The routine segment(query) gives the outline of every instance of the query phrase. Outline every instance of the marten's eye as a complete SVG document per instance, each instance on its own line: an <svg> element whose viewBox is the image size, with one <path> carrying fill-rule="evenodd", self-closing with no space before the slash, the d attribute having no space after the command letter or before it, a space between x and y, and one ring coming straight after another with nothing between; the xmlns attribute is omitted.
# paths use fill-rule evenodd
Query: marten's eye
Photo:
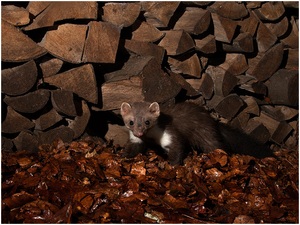
<svg viewBox="0 0 300 225"><path fill-rule="evenodd" d="M130 126L134 125L134 121L131 120L129 123Z"/></svg>
<svg viewBox="0 0 300 225"><path fill-rule="evenodd" d="M147 126L150 125L150 121L146 120L145 123Z"/></svg>

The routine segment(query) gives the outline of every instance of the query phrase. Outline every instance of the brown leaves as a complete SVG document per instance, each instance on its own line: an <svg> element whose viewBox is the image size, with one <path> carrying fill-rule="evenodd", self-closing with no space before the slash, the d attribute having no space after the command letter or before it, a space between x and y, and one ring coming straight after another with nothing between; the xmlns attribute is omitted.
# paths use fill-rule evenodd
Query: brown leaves
<svg viewBox="0 0 300 225"><path fill-rule="evenodd" d="M201 154L191 153L185 160L183 166L172 167L168 162L151 150L145 155L140 154L132 159L121 158L121 152L117 152L113 147L95 143L87 140L65 144L61 141L57 141L50 145L42 145L38 154L27 154L23 152L11 153L4 152L2 156L2 223L44 223L48 222L55 223L226 223L298 223L298 157L297 152L282 151L277 153L278 158L267 158L260 160L247 156L234 155L229 156L223 151L218 149L208 154Z"/></svg>

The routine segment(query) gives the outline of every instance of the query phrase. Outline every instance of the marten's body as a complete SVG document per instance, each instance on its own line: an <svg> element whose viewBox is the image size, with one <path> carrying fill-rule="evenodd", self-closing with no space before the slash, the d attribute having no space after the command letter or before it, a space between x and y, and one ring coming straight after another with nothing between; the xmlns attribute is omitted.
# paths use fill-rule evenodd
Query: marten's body
<svg viewBox="0 0 300 225"><path fill-rule="evenodd" d="M258 143L250 137L214 120L205 109L190 103L184 103L178 104L174 107L161 113L158 103L136 102L132 104L123 103L121 107L121 112L125 125L129 129L130 139L125 148L127 157L133 157L146 149L148 143L155 143L159 145L165 150L168 155L169 160L172 165L182 163L185 153L191 148L195 148L205 152L209 152L219 148L232 153L249 154L260 158L272 155L272 151L264 145Z"/></svg>

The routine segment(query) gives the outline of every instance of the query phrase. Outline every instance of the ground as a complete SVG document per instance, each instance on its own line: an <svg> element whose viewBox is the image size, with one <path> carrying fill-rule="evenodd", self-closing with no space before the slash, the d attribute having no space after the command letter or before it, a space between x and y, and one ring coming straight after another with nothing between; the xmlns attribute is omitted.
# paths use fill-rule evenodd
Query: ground
<svg viewBox="0 0 300 225"><path fill-rule="evenodd" d="M59 140L50 145L41 145L38 153L14 152L2 152L2 223L178 223L298 223L298 151L283 150L276 152L276 156L263 159L239 155L228 155L223 151L218 149L208 154L200 154L193 152L186 158L183 165L177 166L171 166L165 158L150 150L144 155L139 155L132 159L121 158L122 150L111 144L104 144L87 139L66 144Z"/></svg>

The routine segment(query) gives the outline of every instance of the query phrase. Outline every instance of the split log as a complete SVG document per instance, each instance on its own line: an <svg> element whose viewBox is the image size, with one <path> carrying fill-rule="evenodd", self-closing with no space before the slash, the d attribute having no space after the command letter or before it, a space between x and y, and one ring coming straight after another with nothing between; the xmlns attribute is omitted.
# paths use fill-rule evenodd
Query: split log
<svg viewBox="0 0 300 225"><path fill-rule="evenodd" d="M279 19L285 12L285 10L284 6L282 2L265 2L267 3L263 3L261 7L257 8L254 12L258 15L258 17L262 20L274 21Z"/></svg>
<svg viewBox="0 0 300 225"><path fill-rule="evenodd" d="M288 47L294 49L298 49L299 47L299 29L294 17L292 17L291 20L292 28L289 34L286 35L288 36L280 41L285 44L283 45L286 47Z"/></svg>
<svg viewBox="0 0 300 225"><path fill-rule="evenodd" d="M98 6L97 2L72 2L70 5L70 2L54 2L48 3L38 2L28 6L30 12L35 10L36 8L40 8L40 9L45 8L33 21L32 23L24 28L24 30L31 30L45 27L49 27L53 26L55 22L60 21L67 19L97 19L98 10ZM38 7L39 4L42 4Z"/></svg>
<svg viewBox="0 0 300 225"><path fill-rule="evenodd" d="M202 8L187 7L183 15L179 18L174 27L174 30L183 30L191 34L198 35L204 33L209 27L211 19L210 17L210 13L208 10L200 9Z"/></svg>
<svg viewBox="0 0 300 225"><path fill-rule="evenodd" d="M15 110L19 112L28 113L34 113L42 109L47 103L49 99L50 95L50 94L49 90L39 89L39 90L32 92L29 93L25 95L14 97L10 97L6 96L4 99L4 102Z"/></svg>
<svg viewBox="0 0 300 225"><path fill-rule="evenodd" d="M179 5L180 2L142 2L142 7L143 11L147 11L144 14L145 18L148 23L160 28L167 27L172 16Z"/></svg>
<svg viewBox="0 0 300 225"><path fill-rule="evenodd" d="M81 63L82 52L84 48L85 40L87 29L87 25L64 24L59 26L58 26L57 30L51 30L47 32L40 44L43 47L49 51L53 55L58 58L71 63Z"/></svg>
<svg viewBox="0 0 300 225"><path fill-rule="evenodd" d="M2 132L5 133L11 134L12 133L18 133L24 130L30 129L34 127L35 125L32 121L23 116L15 111L14 109L9 106L7 108L7 112L6 117L5 117L3 122L2 123Z"/></svg>
<svg viewBox="0 0 300 225"><path fill-rule="evenodd" d="M231 44L226 43L222 43L222 47L225 52L233 52L240 53L244 52L246 53L250 53L254 52L254 43L253 38L250 34L246 32L247 33L240 33L237 37L233 39L233 43Z"/></svg>
<svg viewBox="0 0 300 225"><path fill-rule="evenodd" d="M283 55L283 45L280 43L274 46L266 52L264 53L259 53L255 58L249 59L248 63L249 67L248 71L247 69L247 74L255 77L256 78L260 81L264 81L270 77L279 67L282 61Z"/></svg>
<svg viewBox="0 0 300 225"><path fill-rule="evenodd" d="M245 55L243 54L226 54L225 62L219 65L222 68L229 73L235 76L239 75L245 72L248 68L248 66Z"/></svg>
<svg viewBox="0 0 300 225"><path fill-rule="evenodd" d="M57 74L53 76L45 78L44 79L45 82L60 88L71 91L75 93L79 96L88 101L92 103L97 104L98 100L98 92L96 80L93 67L90 63L85 65L81 66L67 71L62 73Z"/></svg>
<svg viewBox="0 0 300 225"><path fill-rule="evenodd" d="M12 5L5 5L1 7L2 12L1 13L2 19L11 24L15 26L23 26L29 24L30 20L29 16L29 12L25 9L21 7L19 7Z"/></svg>
<svg viewBox="0 0 300 225"><path fill-rule="evenodd" d="M119 43L120 35L120 30L115 26L107 22L99 22L93 21L88 24L88 32L83 54L82 59L83 62L106 63L114 63L115 61Z"/></svg>
<svg viewBox="0 0 300 225"><path fill-rule="evenodd" d="M283 69L281 69L272 75L269 80L265 82L268 88L268 95L271 100L272 104L280 104L290 106L298 106L298 89L299 91L298 82L298 71L294 71Z"/></svg>
<svg viewBox="0 0 300 225"><path fill-rule="evenodd" d="M128 141L129 136L128 134L128 130L125 126L121 126L116 124L108 124L108 130L105 136L105 139L108 141L113 141L114 146L115 145L124 146Z"/></svg>
<svg viewBox="0 0 300 225"><path fill-rule="evenodd" d="M181 74L193 77L200 78L202 70L199 59L197 55L198 54L193 54L193 55L189 57L189 56L180 57L174 58L170 57L168 58L168 62L170 65L171 70L176 73L181 73Z"/></svg>
<svg viewBox="0 0 300 225"><path fill-rule="evenodd" d="M37 80L37 76L38 74L35 62L32 60L20 66L2 70L1 73L1 82L2 80L1 91L6 94L14 96L19 95L25 94L27 92L34 86Z"/></svg>
<svg viewBox="0 0 300 225"><path fill-rule="evenodd" d="M245 75L239 75L241 76L237 76L238 80L238 82L239 88L250 92L252 93L261 95L266 96L267 94L267 89L266 85L262 82L257 80L251 76Z"/></svg>
<svg viewBox="0 0 300 225"><path fill-rule="evenodd" d="M60 70L63 64L63 61L59 59L55 58L48 60L39 64L40 67L42 71L43 77L48 77L57 74Z"/></svg>
<svg viewBox="0 0 300 225"><path fill-rule="evenodd" d="M132 77L122 80L118 80L109 82L105 82L101 87L102 99L102 110L108 110L119 109L122 103L125 102L129 102L144 101L144 96L142 90L142 81L141 77L137 76L132 76Z"/></svg>
<svg viewBox="0 0 300 225"><path fill-rule="evenodd" d="M275 143L279 144L283 143L284 140L289 134L293 129L292 128L289 124L284 121L281 121L279 124L278 128L276 130L273 134L271 138Z"/></svg>
<svg viewBox="0 0 300 225"><path fill-rule="evenodd" d="M229 96L223 97L216 95L208 102L208 106L213 107L218 114L219 114L226 119L231 120L239 111L244 105L244 103L242 99L239 96L235 94L230 94Z"/></svg>
<svg viewBox="0 0 300 225"><path fill-rule="evenodd" d="M265 143L269 140L270 136L269 130L261 123L260 122L253 119L250 119L247 124L244 131L250 136L252 137L261 143Z"/></svg>
<svg viewBox="0 0 300 225"><path fill-rule="evenodd" d="M160 46L158 46L152 43L146 42L137 41L133 40L125 40L125 47L128 51L136 54L142 56L148 56L153 57L155 58L157 62L161 64L163 60L165 52L164 48Z"/></svg>
<svg viewBox="0 0 300 225"><path fill-rule="evenodd" d="M74 134L73 130L71 128L64 126L59 126L61 127L54 128L48 131L44 132L37 132L37 134L39 138L39 145L44 144L52 144L54 141L61 140L66 143L68 143L72 142Z"/></svg>
<svg viewBox="0 0 300 225"><path fill-rule="evenodd" d="M240 130L245 132L248 122L250 118L250 114L243 110L244 111L242 111L235 116L229 124L233 127ZM251 126L251 129L249 126L248 130L249 129L248 131L250 134L253 129Z"/></svg>
<svg viewBox="0 0 300 225"><path fill-rule="evenodd" d="M171 79L175 81L176 83L180 85L182 89L186 91L186 95L190 97L199 95L201 93L194 88L193 87L189 81L190 79L184 79L180 74L170 71L168 71L169 74ZM193 80L199 80L197 79L191 79Z"/></svg>
<svg viewBox="0 0 300 225"><path fill-rule="evenodd" d="M216 2L209 6L208 9L215 13L216 13L221 16L224 17L235 20L244 18L245 17L248 15L248 12L246 8L243 3L237 2L223 2L219 1L221 2Z"/></svg>
<svg viewBox="0 0 300 225"><path fill-rule="evenodd" d="M283 19L276 23L265 23L266 27L275 35L279 38L280 37L281 37L286 34L286 33L288 30L289 26L289 22L286 16L284 17L283 18Z"/></svg>
<svg viewBox="0 0 300 225"><path fill-rule="evenodd" d="M237 78L231 74L227 72L227 71L220 67L208 66L207 70L206 68L206 73L212 78L214 85L214 92L216 95L223 96L227 96L233 89L237 84Z"/></svg>
<svg viewBox="0 0 300 225"><path fill-rule="evenodd" d="M289 120L293 118L298 115L298 110L290 107L284 106L276 106L266 105L262 105L261 108L265 113L278 121L284 121Z"/></svg>
<svg viewBox="0 0 300 225"><path fill-rule="evenodd" d="M287 52L287 62L285 68L291 70L298 70L299 68L299 60L298 58L299 54L299 50L297 49L288 49Z"/></svg>
<svg viewBox="0 0 300 225"><path fill-rule="evenodd" d="M252 11L250 9L249 11L249 17L246 18L240 21L238 21L239 26L241 27L241 31L245 33L249 33L253 38L255 36L259 22L259 21Z"/></svg>
<svg viewBox="0 0 300 225"><path fill-rule="evenodd" d="M179 55L186 52L191 49L195 47L194 42L190 35L184 31L182 30L177 31L169 30L170 31L165 31L166 34L162 40L160 41L159 46L160 46L164 47L168 55L174 56L175 55Z"/></svg>
<svg viewBox="0 0 300 225"><path fill-rule="evenodd" d="M15 27L3 20L1 22L1 57L2 61L11 62L25 62L39 57L46 54L46 50L38 45L31 39Z"/></svg>
<svg viewBox="0 0 300 225"><path fill-rule="evenodd" d="M140 13L141 8L141 4L139 3L106 3L103 7L103 14L102 19L107 22L109 22L119 27L127 27L132 25L136 20Z"/></svg>
<svg viewBox="0 0 300 225"><path fill-rule="evenodd" d="M215 13L211 13L212 18L214 26L214 31L215 39L222 42L229 43L232 41L237 25L238 24L234 21L230 19L220 16L219 15Z"/></svg>
<svg viewBox="0 0 300 225"><path fill-rule="evenodd" d="M211 99L212 95L213 97L214 89L214 84L212 79L208 74L204 73L200 79L186 79L186 80L196 91L201 93L202 96L206 99Z"/></svg>
<svg viewBox="0 0 300 225"><path fill-rule="evenodd" d="M36 16L46 9L51 3L52 2L36 1L29 1L29 2L26 8L30 13L31 14L34 16Z"/></svg>
<svg viewBox="0 0 300 225"><path fill-rule="evenodd" d="M72 129L74 133L74 134L73 138L75 139L81 136L84 132L89 121L90 117L90 112L89 108L87 104L83 99L81 102L81 110L80 108L81 113L77 116L76 116L74 120L70 120L68 127Z"/></svg>
<svg viewBox="0 0 300 225"><path fill-rule="evenodd" d="M153 25L143 21L144 22L141 22L140 26L132 32L132 40L147 42L155 42L161 39L165 34L164 32L159 30L154 26Z"/></svg>
<svg viewBox="0 0 300 225"><path fill-rule="evenodd" d="M38 151L38 147L39 145L37 136L32 133L33 132L25 131L21 131L19 135L15 138L14 137L13 142L15 146L18 151L26 150L26 152L36 152Z"/></svg>
<svg viewBox="0 0 300 225"><path fill-rule="evenodd" d="M43 114L33 122L35 122L35 130L45 130L49 128L57 123L63 119L62 116L59 115L56 110L52 108L50 111L44 114Z"/></svg>
<svg viewBox="0 0 300 225"><path fill-rule="evenodd" d="M51 101L54 108L57 112L70 116L77 116L76 106L75 105L73 92L72 91L62 90L52 90L51 93Z"/></svg>
<svg viewBox="0 0 300 225"><path fill-rule="evenodd" d="M241 97L246 104L247 106L243 111L243 112L247 112L246 113L254 115L259 116L260 112L260 109L255 99L256 98L250 97L252 96L249 96L245 97Z"/></svg>
<svg viewBox="0 0 300 225"><path fill-rule="evenodd" d="M258 50L260 52L265 52L271 48L275 43L277 40L277 36L272 33L267 27L264 23L260 22L258 27L256 39L257 40Z"/></svg>
<svg viewBox="0 0 300 225"><path fill-rule="evenodd" d="M216 41L214 36L212 35L208 35L202 39L195 39L195 49L206 54L208 54L215 53L217 50L216 45Z"/></svg>

